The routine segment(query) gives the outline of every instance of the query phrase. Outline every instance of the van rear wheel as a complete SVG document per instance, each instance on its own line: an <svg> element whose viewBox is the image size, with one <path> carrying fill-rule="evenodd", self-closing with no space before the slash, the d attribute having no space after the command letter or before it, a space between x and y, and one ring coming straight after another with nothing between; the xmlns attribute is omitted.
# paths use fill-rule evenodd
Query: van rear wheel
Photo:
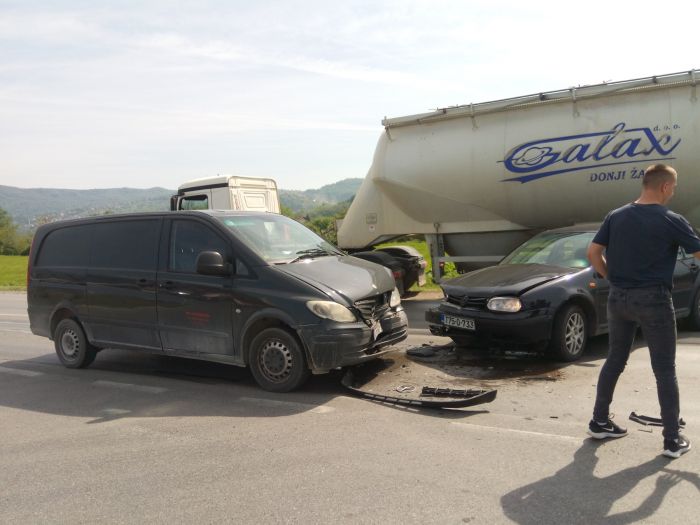
<svg viewBox="0 0 700 525"><path fill-rule="evenodd" d="M94 361L97 351L88 341L84 331L80 325L73 319L64 319L59 322L54 331L53 337L56 352L59 359L63 365L69 368L81 368L86 367Z"/></svg>
<svg viewBox="0 0 700 525"><path fill-rule="evenodd" d="M257 382L263 389L273 392L288 392L299 388L308 378L310 372L307 366L302 348L294 336L282 328L267 328L258 334L253 340L250 347L249 364L252 374Z"/></svg>

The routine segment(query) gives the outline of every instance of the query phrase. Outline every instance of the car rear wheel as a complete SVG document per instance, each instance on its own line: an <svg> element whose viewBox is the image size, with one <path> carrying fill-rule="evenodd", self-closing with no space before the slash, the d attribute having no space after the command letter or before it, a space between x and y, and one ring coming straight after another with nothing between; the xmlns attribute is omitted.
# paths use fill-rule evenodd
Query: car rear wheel
<svg viewBox="0 0 700 525"><path fill-rule="evenodd" d="M84 331L78 322L72 319L63 319L57 325L54 331L53 337L56 352L59 359L63 365L69 368L81 368L86 367L94 361L97 352L96 348L89 344Z"/></svg>
<svg viewBox="0 0 700 525"><path fill-rule="evenodd" d="M692 330L700 330L700 289L695 293L691 309L690 314L687 321L687 326Z"/></svg>
<svg viewBox="0 0 700 525"><path fill-rule="evenodd" d="M282 328L267 328L258 334L251 343L249 365L256 382L265 390L275 392L288 392L298 388L307 380L310 372L307 366L302 348L294 336Z"/></svg>
<svg viewBox="0 0 700 525"><path fill-rule="evenodd" d="M583 353L586 347L588 331L588 322L585 313L582 308L576 305L568 305L561 310L555 317L550 345L550 351L554 357L560 360L569 362L578 360Z"/></svg>

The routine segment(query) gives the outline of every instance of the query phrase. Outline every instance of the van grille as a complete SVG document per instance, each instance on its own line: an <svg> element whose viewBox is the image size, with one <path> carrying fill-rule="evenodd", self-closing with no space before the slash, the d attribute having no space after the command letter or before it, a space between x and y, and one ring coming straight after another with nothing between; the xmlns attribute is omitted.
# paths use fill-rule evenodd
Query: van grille
<svg viewBox="0 0 700 525"><path fill-rule="evenodd" d="M466 295L459 295L449 294L446 299L448 303L454 304L463 307L481 309L485 308L488 301L488 297L474 297Z"/></svg>
<svg viewBox="0 0 700 525"><path fill-rule="evenodd" d="M355 308L360 312L364 320L369 321L373 321L382 317L389 309L389 294L382 294L379 295L359 300L354 303Z"/></svg>

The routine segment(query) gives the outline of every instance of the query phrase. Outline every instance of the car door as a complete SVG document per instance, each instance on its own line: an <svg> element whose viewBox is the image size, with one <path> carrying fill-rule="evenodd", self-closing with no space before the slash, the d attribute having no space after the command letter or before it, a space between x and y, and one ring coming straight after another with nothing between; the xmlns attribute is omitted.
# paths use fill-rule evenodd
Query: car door
<svg viewBox="0 0 700 525"><path fill-rule="evenodd" d="M694 256L686 254L683 248L679 248L673 275L673 298L675 310L678 317L684 317L688 315L692 306L693 294L695 287L695 282L697 278L699 269L697 261Z"/></svg>
<svg viewBox="0 0 700 525"><path fill-rule="evenodd" d="M158 244L162 219L158 217L98 221L93 227L89 268L87 274L87 294L89 313L89 326L94 342L102 347L111 345L160 350L161 346L157 327L156 304L156 279Z"/></svg>
<svg viewBox="0 0 700 525"><path fill-rule="evenodd" d="M158 311L159 331L164 350L168 352L195 355L234 355L232 315L233 308L232 285L232 275L224 276L201 275L196 272L196 258L203 251L218 251L229 263L232 258L230 241L204 221L193 216L168 220L161 248L162 262L158 276Z"/></svg>

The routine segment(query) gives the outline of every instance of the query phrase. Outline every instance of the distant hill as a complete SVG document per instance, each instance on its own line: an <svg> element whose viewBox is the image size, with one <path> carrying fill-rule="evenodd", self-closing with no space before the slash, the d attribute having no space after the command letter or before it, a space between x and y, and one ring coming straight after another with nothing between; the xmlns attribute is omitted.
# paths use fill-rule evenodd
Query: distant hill
<svg viewBox="0 0 700 525"><path fill-rule="evenodd" d="M83 190L36 188L27 189L0 185L0 208L4 209L21 229L28 231L33 230L38 224L55 220L106 214L145 211L164 211L169 209L169 198L176 191L159 187L146 189L124 188ZM344 180L315 189L302 191L280 189L280 200L283 205L298 213L306 212L323 205L332 205L351 199L359 189L362 179L353 178Z"/></svg>
<svg viewBox="0 0 700 525"><path fill-rule="evenodd" d="M282 204L290 208L296 212L309 211L322 205L331 204L336 204L345 201L354 197L363 179L357 178L348 178L332 184L326 185L318 189L312 189L303 191L291 190L280 190L280 199Z"/></svg>

